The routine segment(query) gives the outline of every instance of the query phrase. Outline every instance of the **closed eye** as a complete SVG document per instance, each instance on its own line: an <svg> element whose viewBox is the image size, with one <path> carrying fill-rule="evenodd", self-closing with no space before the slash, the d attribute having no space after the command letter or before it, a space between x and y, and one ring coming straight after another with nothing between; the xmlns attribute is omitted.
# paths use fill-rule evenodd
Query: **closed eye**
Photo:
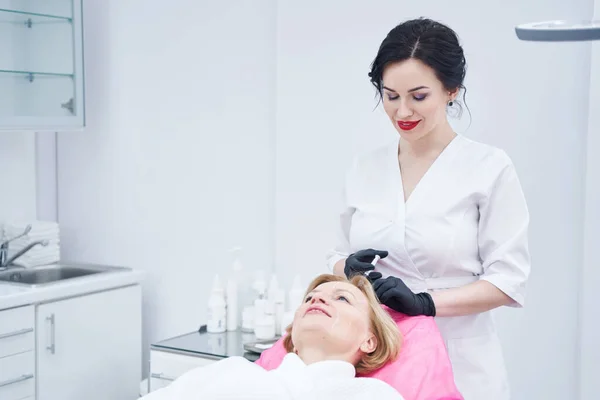
<svg viewBox="0 0 600 400"><path fill-rule="evenodd" d="M392 101L397 99L400 97L397 95L389 95L388 93L388 100Z"/></svg>
<svg viewBox="0 0 600 400"><path fill-rule="evenodd" d="M420 95L416 95L412 97L417 101L422 101L426 99L427 97L427 95L423 94L418 94Z"/></svg>

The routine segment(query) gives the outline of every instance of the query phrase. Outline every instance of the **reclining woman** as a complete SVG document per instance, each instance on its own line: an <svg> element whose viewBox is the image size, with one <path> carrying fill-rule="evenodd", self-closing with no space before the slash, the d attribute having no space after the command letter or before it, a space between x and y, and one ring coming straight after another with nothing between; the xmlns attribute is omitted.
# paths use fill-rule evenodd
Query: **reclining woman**
<svg viewBox="0 0 600 400"><path fill-rule="evenodd" d="M317 277L309 284L303 304L296 310L293 322L288 328L284 343L288 352L277 369L268 371L242 357L230 357L205 367L196 368L181 376L170 385L144 396L144 400L249 399L349 399L403 400L402 396L393 388L383 381L372 378L357 378L356 373L365 374L378 369L398 356L402 340L396 324L380 305L373 291L371 283L364 276L355 276L351 280L335 275L325 274Z"/></svg>

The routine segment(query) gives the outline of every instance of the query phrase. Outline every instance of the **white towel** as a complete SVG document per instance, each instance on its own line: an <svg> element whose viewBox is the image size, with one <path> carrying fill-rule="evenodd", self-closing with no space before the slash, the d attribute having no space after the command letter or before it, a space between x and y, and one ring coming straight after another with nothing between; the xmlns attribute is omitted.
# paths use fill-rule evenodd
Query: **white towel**
<svg viewBox="0 0 600 400"><path fill-rule="evenodd" d="M6 221L3 225L4 235L8 238L20 235L25 229L29 225L31 225L31 229L28 235L35 236L54 235L59 233L59 226L57 222L49 221L40 221L22 222Z"/></svg>
<svg viewBox="0 0 600 400"><path fill-rule="evenodd" d="M168 386L144 396L141 400L187 400L210 399L263 400L290 400L299 399L322 400L403 400L402 396L392 387L380 380L373 378L357 378L352 364L342 361L321 361L307 366L294 352L286 355L277 369L269 371L241 357L231 357L204 367L197 367L185 373Z"/></svg>

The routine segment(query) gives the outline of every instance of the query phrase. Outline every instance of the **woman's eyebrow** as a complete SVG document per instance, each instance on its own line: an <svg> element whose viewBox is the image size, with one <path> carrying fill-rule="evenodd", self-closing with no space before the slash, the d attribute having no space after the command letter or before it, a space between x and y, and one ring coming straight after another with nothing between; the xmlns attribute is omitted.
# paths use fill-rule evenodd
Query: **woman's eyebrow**
<svg viewBox="0 0 600 400"><path fill-rule="evenodd" d="M344 289L336 289L335 292L337 293L342 292L346 293L350 295L355 299L356 299L356 297L353 293L348 290Z"/></svg>

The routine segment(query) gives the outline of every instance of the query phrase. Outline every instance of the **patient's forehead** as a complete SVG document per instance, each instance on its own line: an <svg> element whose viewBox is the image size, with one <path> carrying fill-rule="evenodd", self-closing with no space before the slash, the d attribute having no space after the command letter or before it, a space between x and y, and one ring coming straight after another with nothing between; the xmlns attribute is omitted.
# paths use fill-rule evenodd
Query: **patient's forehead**
<svg viewBox="0 0 600 400"><path fill-rule="evenodd" d="M327 282L323 283L315 288L314 291L317 292L322 291L320 292L333 293L339 291L345 291L350 293L354 295L357 299L362 300L366 300L366 297L363 292L354 285L348 282L335 281L331 282Z"/></svg>

